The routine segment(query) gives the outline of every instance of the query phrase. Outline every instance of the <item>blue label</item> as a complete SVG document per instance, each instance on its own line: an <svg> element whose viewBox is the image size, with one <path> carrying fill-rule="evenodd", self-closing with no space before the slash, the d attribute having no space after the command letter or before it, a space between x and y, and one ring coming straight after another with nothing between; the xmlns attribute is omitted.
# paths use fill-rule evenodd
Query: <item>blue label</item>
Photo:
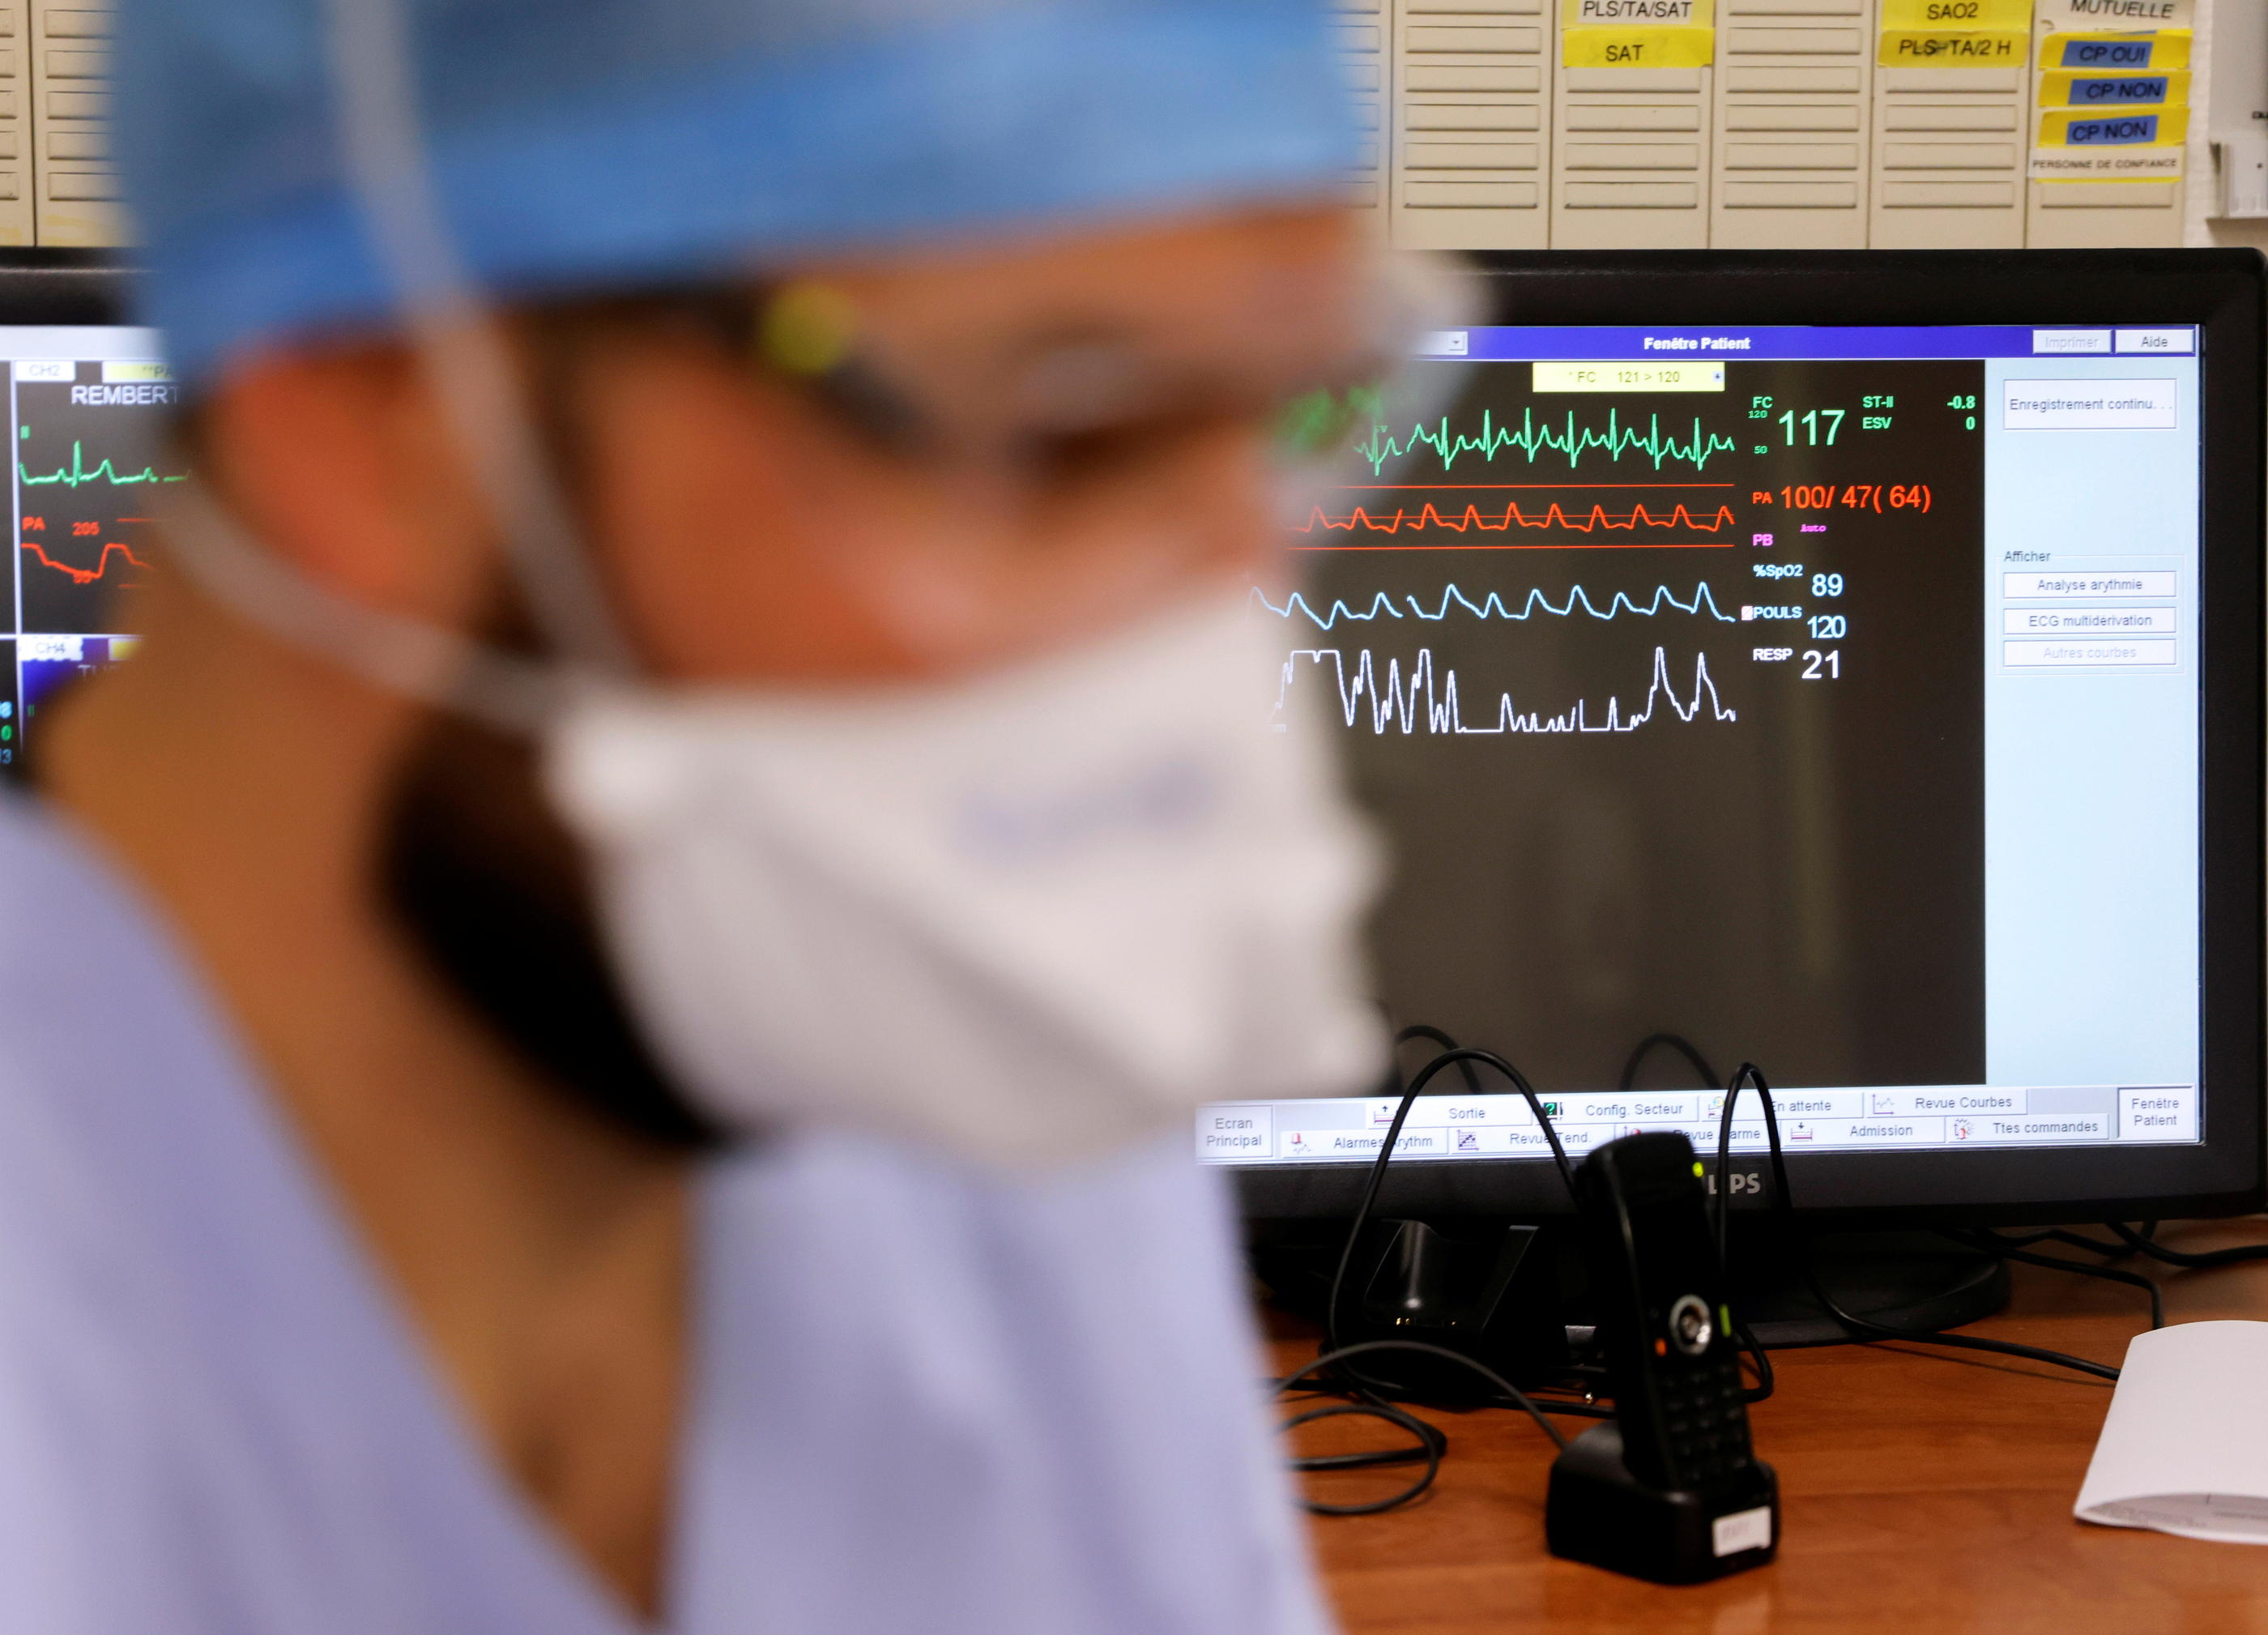
<svg viewBox="0 0 2268 1635"><path fill-rule="evenodd" d="M2103 69L2146 69L2150 65L2154 40L2110 41L2081 39L2065 41L2059 66L2066 68Z"/></svg>
<svg viewBox="0 0 2268 1635"><path fill-rule="evenodd" d="M2138 105L2160 104L2167 101L2169 84L2168 76L2076 79L2071 82L2068 105L2075 107L2127 104Z"/></svg>
<svg viewBox="0 0 2268 1635"><path fill-rule="evenodd" d="M2069 146L2096 145L2148 144L2156 142L2159 119L2155 114L2088 120L2072 119L2066 126L2066 143Z"/></svg>

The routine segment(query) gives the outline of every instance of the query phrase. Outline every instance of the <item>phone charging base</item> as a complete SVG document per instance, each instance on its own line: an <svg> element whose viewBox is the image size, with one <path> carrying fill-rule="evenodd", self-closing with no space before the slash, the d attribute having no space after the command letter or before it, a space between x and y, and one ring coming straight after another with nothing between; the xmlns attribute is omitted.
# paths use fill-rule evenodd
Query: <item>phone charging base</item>
<svg viewBox="0 0 2268 1635"><path fill-rule="evenodd" d="M1550 1473L1546 1511L1547 1545L1552 1555L1658 1583L1685 1584L1708 1581L1773 1560L1780 1534L1777 1480L1771 1467L1756 1462L1702 1491L1666 1490L1639 1483L1626 1468L1619 1425L1609 1420L1583 1433L1556 1460Z"/></svg>

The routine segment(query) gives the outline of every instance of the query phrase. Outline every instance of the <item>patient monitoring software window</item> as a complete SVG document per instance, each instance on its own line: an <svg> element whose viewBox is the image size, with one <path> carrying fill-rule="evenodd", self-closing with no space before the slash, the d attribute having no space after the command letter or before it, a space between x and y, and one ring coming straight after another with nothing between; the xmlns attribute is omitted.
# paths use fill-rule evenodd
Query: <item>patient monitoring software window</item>
<svg viewBox="0 0 2268 1635"><path fill-rule="evenodd" d="M0 593L9 606L0 640L0 766L16 762L42 700L65 681L123 658L132 647L133 601L153 570L154 509L166 487L187 479L165 453L165 419L179 394L153 331L127 327L0 327L0 367L7 371L9 444L16 453L10 486L15 563Z"/></svg>
<svg viewBox="0 0 2268 1635"><path fill-rule="evenodd" d="M1255 709L1275 730L1330 736L1397 858L1373 946L1389 1013L1510 1056L1535 1079L1569 1149L1665 1127L1713 1143L1721 1093L1694 1090L1674 1057L1654 1056L1632 1092L1616 1089L1633 1049L1662 1031L1690 1040L1721 1071L1752 1058L1771 1077L1786 1145L1813 1150L2196 1141L2199 1131L2198 375L2193 328L2102 326L1733 329L1476 328L1432 336L1414 380L1369 402L1330 487L1289 538L1305 589L1252 599L1284 658ZM1209 1106L1197 1120L1199 1156L1220 1163L1290 1163L1374 1157L1395 1101L1360 1097ZM1519 1097L1456 1091L1418 1100L1396 1152L1440 1162L1543 1152L1543 1137ZM1734 1145L1765 1145L1752 1099Z"/></svg>

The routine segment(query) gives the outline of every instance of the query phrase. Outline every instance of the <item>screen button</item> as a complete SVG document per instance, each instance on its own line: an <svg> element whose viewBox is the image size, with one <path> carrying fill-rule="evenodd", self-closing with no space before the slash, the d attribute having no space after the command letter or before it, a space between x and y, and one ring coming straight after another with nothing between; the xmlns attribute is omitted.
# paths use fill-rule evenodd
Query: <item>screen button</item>
<svg viewBox="0 0 2268 1635"><path fill-rule="evenodd" d="M2122 354L2190 355L2195 351L2195 332L2192 328L2121 328L2116 331L2115 350Z"/></svg>
<svg viewBox="0 0 2268 1635"><path fill-rule="evenodd" d="M2033 352L2038 355L2109 354L2112 348L2111 332L2107 329L2036 329L2033 333Z"/></svg>
<svg viewBox="0 0 2268 1635"><path fill-rule="evenodd" d="M2197 1119L2198 1105L2194 1086L2185 1085L2125 1086L2118 1089L2120 1137L2129 1140L2192 1141L2198 1138Z"/></svg>
<svg viewBox="0 0 2268 1635"><path fill-rule="evenodd" d="M2174 379L2010 379L2003 382L2004 428L2012 431L2059 431L2150 428L2170 429L2179 425L2179 386Z"/></svg>
<svg viewBox="0 0 2268 1635"><path fill-rule="evenodd" d="M1263 1159L1272 1154L1275 1145L1272 1105L1209 1106L1200 1110L1198 1123L1199 1157L1212 1160Z"/></svg>
<svg viewBox="0 0 2268 1635"><path fill-rule="evenodd" d="M2174 597L2176 593L2176 572L2171 570L2010 572L2004 574L2004 596L2012 600L2032 600L2136 597Z"/></svg>
<svg viewBox="0 0 2268 1635"><path fill-rule="evenodd" d="M2006 666L2024 668L2117 667L2169 667L2178 662L2176 643L2165 639L2133 641L2085 639L2008 641L2004 644Z"/></svg>

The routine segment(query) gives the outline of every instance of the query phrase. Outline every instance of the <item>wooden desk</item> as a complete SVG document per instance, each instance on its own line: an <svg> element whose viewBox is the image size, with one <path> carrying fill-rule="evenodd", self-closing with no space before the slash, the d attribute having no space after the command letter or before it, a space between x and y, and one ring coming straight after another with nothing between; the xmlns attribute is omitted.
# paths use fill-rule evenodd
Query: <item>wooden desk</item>
<svg viewBox="0 0 2268 1635"><path fill-rule="evenodd" d="M1778 1469L1783 1493L1783 1545L1775 1565L1708 1586L1667 1589L1548 1558L1543 1547L1543 1509L1550 1447L1529 1422L1516 1414L1432 1415L1452 1439L1440 1482L1426 1500L1382 1517L1316 1520L1313 1537L1348 1635L1498 1635L1510 1631L1628 1631L1634 1635L1764 1635L1768 1631L1896 1635L2117 1632L2120 1635L2268 1635L2268 1550L2082 1525L2070 1514L2111 1388L2066 1372L1910 1348L1847 1346L1777 1354L1778 1394L1751 1411L1759 1455ZM2015 1297L2007 1313L1972 1330L2115 1362L2146 1322L2141 1292L2018 1265ZM2268 1319L2268 1263L2194 1274L2164 1270L2169 1322L2223 1317ZM1405 1476L1391 1471L1309 1477L1315 1495L1344 1501L1381 1494ZM2259 1224L2169 1227L2164 1241L2189 1249L2261 1240ZM1338 1420L1303 1432L1302 1447L1322 1452L1393 1432ZM1313 1339L1280 1338L1278 1360L1287 1371L1313 1355Z"/></svg>

